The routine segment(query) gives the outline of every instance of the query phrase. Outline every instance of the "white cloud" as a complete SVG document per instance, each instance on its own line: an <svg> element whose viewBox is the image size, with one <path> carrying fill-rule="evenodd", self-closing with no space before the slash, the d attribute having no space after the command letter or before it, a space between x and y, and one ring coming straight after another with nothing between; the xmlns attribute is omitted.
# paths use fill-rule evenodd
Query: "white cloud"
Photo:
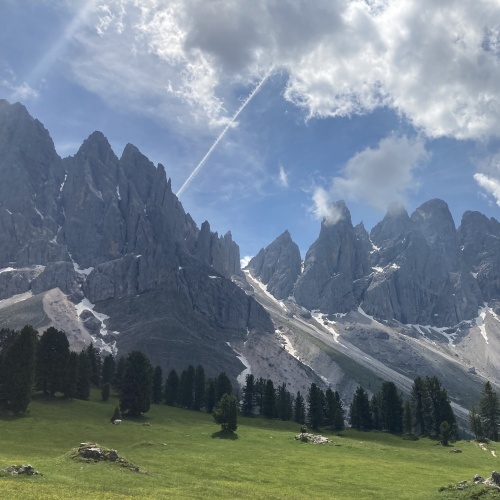
<svg viewBox="0 0 500 500"><path fill-rule="evenodd" d="M13 85L10 87L12 92L10 97L12 101L13 100L25 101L39 98L39 91L33 88L27 83L23 82L22 84L18 85Z"/></svg>
<svg viewBox="0 0 500 500"><path fill-rule="evenodd" d="M108 99L117 100L113 95L124 95L123 104L172 121L178 118L192 127L222 127L235 108L234 93L241 85L258 81L273 62L289 75L284 98L303 108L309 117L347 116L356 113L366 113L380 106L391 106L430 137L447 136L462 139L482 139L500 135L500 12L496 0L464 0L460 2L425 0L318 0L314 2L297 2L293 0L256 0L250 4L236 0L209 2L202 0L109 0L100 4L76 38L78 51L72 54L72 71L79 82Z"/></svg>
<svg viewBox="0 0 500 500"><path fill-rule="evenodd" d="M316 187L313 192L312 198L315 206L312 209L313 215L318 219L324 219L327 224L333 225L340 221L343 217L342 211L338 209L336 205L333 204L331 193L327 192L323 187Z"/></svg>
<svg viewBox="0 0 500 500"><path fill-rule="evenodd" d="M279 169L279 173L277 178L276 181L278 185L285 188L288 187L289 183L288 178L288 174L283 166L283 165L280 164Z"/></svg>
<svg viewBox="0 0 500 500"><path fill-rule="evenodd" d="M250 261L253 257L254 256L249 256L247 255L240 259L240 263L241 269L244 269L248 265Z"/></svg>
<svg viewBox="0 0 500 500"><path fill-rule="evenodd" d="M391 136L382 140L375 149L368 148L358 153L349 159L342 171L342 175L333 178L331 188L333 196L364 203L379 210L385 210L390 202L404 202L406 193L416 187L416 182L413 175L415 168L427 160L428 156L423 141L419 139L410 139L405 136L401 137Z"/></svg>
<svg viewBox="0 0 500 500"><path fill-rule="evenodd" d="M488 193L493 196L495 200L497 205L500 206L500 180L496 178L480 173L474 174L474 178L480 187L484 189Z"/></svg>

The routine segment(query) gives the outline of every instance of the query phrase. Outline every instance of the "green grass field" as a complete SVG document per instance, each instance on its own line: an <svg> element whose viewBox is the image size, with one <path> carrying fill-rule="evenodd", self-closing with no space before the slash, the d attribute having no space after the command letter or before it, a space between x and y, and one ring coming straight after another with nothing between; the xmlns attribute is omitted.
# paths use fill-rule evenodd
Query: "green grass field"
<svg viewBox="0 0 500 500"><path fill-rule="evenodd" d="M144 419L125 420L118 427L108 423L117 399L104 403L97 400L99 394L95 393L92 401L35 400L30 405L30 415L16 419L0 416L0 469L13 464L31 464L44 475L36 477L0 477L0 499L57 499L61 498L86 499L144 498L291 499L307 498L320 499L423 499L474 498L469 490L459 497L456 492L438 492L438 487L471 479L476 472L487 478L492 470L500 468L500 458L493 457L491 450L500 452L496 442L488 444L488 451L481 450L476 443L463 441L456 444L463 453L451 453L452 448L441 447L426 438L413 442L383 433L366 433L347 430L340 436L332 435L333 444L317 445L294 441L299 425L257 418L249 419L240 418L236 439L223 439L213 436L219 429L213 422L211 415L155 405ZM117 449L119 454L148 473L136 473L112 463L88 463L73 460L69 455L81 442L96 442L104 446Z"/></svg>

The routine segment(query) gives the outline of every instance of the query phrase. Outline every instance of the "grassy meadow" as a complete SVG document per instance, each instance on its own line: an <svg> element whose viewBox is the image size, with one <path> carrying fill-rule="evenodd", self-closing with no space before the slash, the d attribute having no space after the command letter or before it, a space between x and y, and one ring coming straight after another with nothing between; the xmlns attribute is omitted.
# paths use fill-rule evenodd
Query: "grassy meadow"
<svg viewBox="0 0 500 500"><path fill-rule="evenodd" d="M452 447L437 446L430 440L409 441L384 433L367 433L350 430L331 436L333 443L324 445L297 442L293 438L300 428L297 424L254 418L238 418L237 439L221 439L210 415L154 404L146 417L136 420L125 420L118 426L111 425L109 420L117 399L102 403L95 391L90 402L37 399L30 404L29 415L19 418L0 417L0 469L13 464L30 464L44 476L0 476L0 499L98 499L141 498L195 499L199 498L236 499L390 499L475 498L474 494L480 493L480 487L460 492L452 491L438 492L439 487L465 480L470 481L476 472L487 478L493 469L500 469L500 458L494 457L490 450L500 453L497 443L489 443L485 452L476 443L463 441L455 444L463 453L451 453ZM88 463L71 458L72 451L82 442L96 442L103 446L116 449L120 455L148 473L136 473L112 463Z"/></svg>

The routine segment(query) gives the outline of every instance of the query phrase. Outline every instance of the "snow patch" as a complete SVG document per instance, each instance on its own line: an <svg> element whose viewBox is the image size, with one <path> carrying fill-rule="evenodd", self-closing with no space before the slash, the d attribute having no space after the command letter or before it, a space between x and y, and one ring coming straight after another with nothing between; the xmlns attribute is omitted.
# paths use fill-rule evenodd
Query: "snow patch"
<svg viewBox="0 0 500 500"><path fill-rule="evenodd" d="M485 340L486 344L489 344L486 329L485 320L487 309L487 307L483 307L479 309L479 314L477 318L475 320L476 326L478 326L481 334Z"/></svg>
<svg viewBox="0 0 500 500"><path fill-rule="evenodd" d="M0 269L0 274L6 272L15 271L15 269L11 267L7 267L7 268Z"/></svg>
<svg viewBox="0 0 500 500"><path fill-rule="evenodd" d="M274 330L277 335L280 342L280 343L283 347L289 354L295 358L300 361L299 357L296 351L291 343L289 338L283 333L279 330Z"/></svg>
<svg viewBox="0 0 500 500"><path fill-rule="evenodd" d="M12 215L12 212L6 208L4 209L9 213L7 214Z"/></svg>
<svg viewBox="0 0 500 500"><path fill-rule="evenodd" d="M477 279L478 273L476 272L477 273L471 272L471 275L476 279Z"/></svg>
<svg viewBox="0 0 500 500"><path fill-rule="evenodd" d="M229 342L225 342L233 351L236 355L237 358L242 362L245 367L245 368L237 377L237 381L242 387L245 385L246 381L246 376L251 373L251 366L249 362L244 355L240 353L233 348Z"/></svg>
<svg viewBox="0 0 500 500"><path fill-rule="evenodd" d="M120 199L121 201L120 189L119 191L119 187L117 184L116 189L116 193L119 201Z"/></svg>
<svg viewBox="0 0 500 500"><path fill-rule="evenodd" d="M277 304L286 312L288 312L287 308L283 302L275 298L267 289L267 285L264 285L261 281L256 278L252 276L248 270L244 270L244 272L250 279L252 281L263 291L268 298Z"/></svg>
<svg viewBox="0 0 500 500"><path fill-rule="evenodd" d="M104 336L109 334L106 328L104 323L109 317L108 315L94 311L95 304L91 303L86 297L81 302L75 305L76 310L78 319L80 322L80 314L85 310L90 311L100 322L101 320L101 325L100 334Z"/></svg>
<svg viewBox="0 0 500 500"><path fill-rule="evenodd" d="M63 189L67 178L67 174L65 174L63 181L61 184L59 191L62 192Z"/></svg>
<svg viewBox="0 0 500 500"><path fill-rule="evenodd" d="M335 342L340 343L338 339L339 337L339 333L330 325L332 324L336 324L335 321L331 321L323 319L324 314L323 316L319 311L312 311L311 314L312 318L320 325L331 333L333 337Z"/></svg>
<svg viewBox="0 0 500 500"><path fill-rule="evenodd" d="M43 221L45 217L42 214L37 208L36 206L34 207L36 212Z"/></svg>
<svg viewBox="0 0 500 500"><path fill-rule="evenodd" d="M213 279L220 279L220 278L219 276L215 276L209 275L208 278Z"/></svg>
<svg viewBox="0 0 500 500"><path fill-rule="evenodd" d="M380 247L376 246L370 238L369 239L369 240L372 246L372 250L369 252L372 254L376 252L380 251Z"/></svg>
<svg viewBox="0 0 500 500"><path fill-rule="evenodd" d="M375 272L382 273L384 272L384 269L381 267L372 267L372 268Z"/></svg>

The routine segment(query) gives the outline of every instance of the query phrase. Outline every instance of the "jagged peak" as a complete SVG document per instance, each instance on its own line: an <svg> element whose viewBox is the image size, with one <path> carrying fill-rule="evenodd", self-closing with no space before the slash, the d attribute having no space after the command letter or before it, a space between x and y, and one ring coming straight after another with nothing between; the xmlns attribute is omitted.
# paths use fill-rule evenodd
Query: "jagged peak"
<svg viewBox="0 0 500 500"><path fill-rule="evenodd" d="M321 224L322 228L324 227L333 226L340 222L345 221L348 225L352 225L350 212L344 200L339 200L334 202L333 202L328 206L327 213L324 217Z"/></svg>
<svg viewBox="0 0 500 500"><path fill-rule="evenodd" d="M117 159L116 155L114 153L108 140L101 131L94 131L83 143L77 152L76 156L87 156L96 157L104 162L110 155Z"/></svg>

